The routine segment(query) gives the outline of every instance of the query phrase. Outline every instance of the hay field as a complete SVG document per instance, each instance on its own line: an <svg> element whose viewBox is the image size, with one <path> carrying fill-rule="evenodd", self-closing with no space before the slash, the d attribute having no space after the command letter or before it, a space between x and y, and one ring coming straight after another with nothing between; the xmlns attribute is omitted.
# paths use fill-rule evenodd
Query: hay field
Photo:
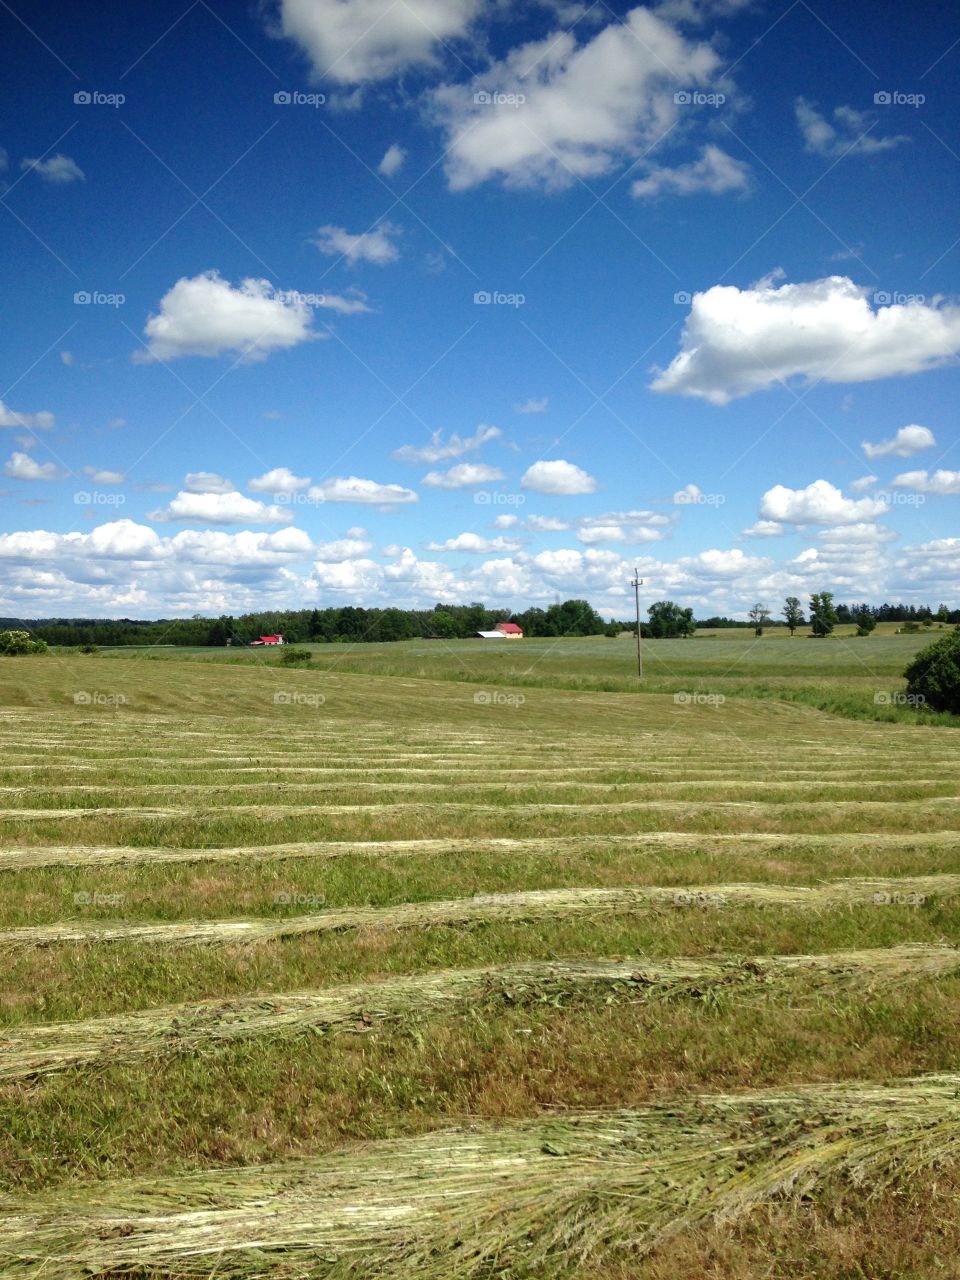
<svg viewBox="0 0 960 1280"><path fill-rule="evenodd" d="M777 638L754 669L740 639L687 642L675 686L726 698L675 700L676 688L628 693L620 640L552 642L552 651L396 644L391 655L319 654L310 670L286 671L273 661L110 654L7 660L0 676L0 1275L50 1280L80 1277L577 1276L677 1280L682 1276L842 1277L948 1275L960 1248L957 1159L960 1142L960 734L946 724L828 714L795 693L818 682L862 707L869 688L901 688L895 673L917 636L865 640L876 669L864 670L848 649ZM725 645L733 675L712 657Z"/></svg>

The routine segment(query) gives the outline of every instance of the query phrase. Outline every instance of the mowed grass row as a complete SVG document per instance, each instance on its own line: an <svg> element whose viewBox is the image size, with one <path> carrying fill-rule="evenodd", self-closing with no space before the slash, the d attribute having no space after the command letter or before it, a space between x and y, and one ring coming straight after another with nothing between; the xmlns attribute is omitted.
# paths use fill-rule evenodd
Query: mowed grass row
<svg viewBox="0 0 960 1280"><path fill-rule="evenodd" d="M547 1247L539 1262L510 1226L492 1254L482 1209L464 1249L463 1204L439 1175L429 1192L462 1241L452 1255L438 1217L419 1218L378 1140L398 1140L398 1168L414 1171L417 1135L436 1152L461 1150L436 1131L482 1121L480 1186L491 1189L532 1133L540 1154L515 1184L532 1187L545 1163L539 1238L565 1240L564 1257L606 1268L608 1249L627 1234L651 1247L669 1231L709 1225L718 1209L766 1202L792 1170L831 1207L849 1176L923 1171L955 1150L955 1084L936 1080L877 1089L865 1082L953 1071L960 1056L954 943L960 939L958 753L944 730L856 724L781 705L682 709L668 700L532 691L522 706L477 706L468 687L335 675L322 708L264 705L271 688L316 689L317 674L258 669L129 664L132 703L102 712L59 704L71 672L14 695L35 710L0 717L4 764L0 807L0 929L41 928L4 953L0 1061L29 1076L0 1085L0 1247L5 1275L64 1277L92 1273L301 1275L390 1266L444 1275L492 1262L508 1274L559 1272L562 1252ZM539 1130L544 1111L571 1109L595 1167L589 1113L624 1108L636 1113L663 1101L669 1122L642 1118L611 1155L611 1169L638 1156L648 1182L583 1182L575 1141ZM354 1188L352 1202L327 1181L301 1201L263 1197L226 1223L218 1195L256 1182L239 1167L293 1160L284 1185L298 1187L326 1152ZM63 941L71 929L119 925L235 922L254 919L258 941L164 947L155 931L101 945ZM210 1255L192 1252L196 1183L170 1182L160 1203L125 1187L113 1193L91 1181L121 1175L171 1178L184 1172L206 1179ZM569 1219L557 1191L565 1171L592 1208ZM351 1241L321 1223L347 1206L359 1227ZM334 925L279 938L304 913ZM726 1094L777 1089L737 1110ZM890 1232L864 1205L856 1210L879 1240ZM719 1142L731 1153L731 1172L710 1164ZM842 879L858 878L856 893L828 889ZM279 1252L250 1251L255 1239L277 1243ZM31 1188L48 1190L44 1203L23 1201Z"/></svg>

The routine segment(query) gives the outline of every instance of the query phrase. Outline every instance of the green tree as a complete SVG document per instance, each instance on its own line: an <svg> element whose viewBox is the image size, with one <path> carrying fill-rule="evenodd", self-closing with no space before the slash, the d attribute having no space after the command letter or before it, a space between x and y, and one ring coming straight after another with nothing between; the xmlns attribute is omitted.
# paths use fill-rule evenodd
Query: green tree
<svg viewBox="0 0 960 1280"><path fill-rule="evenodd" d="M838 620L837 613L833 603L833 592L823 592L812 594L809 607L811 626L814 636L823 637L831 634Z"/></svg>
<svg viewBox="0 0 960 1280"><path fill-rule="evenodd" d="M693 634L696 628L692 608L683 608L672 601L666 600L656 602L648 608L649 624L645 630L652 638L685 638Z"/></svg>
<svg viewBox="0 0 960 1280"><path fill-rule="evenodd" d="M755 635L762 636L764 627L769 621L770 617L770 610L758 601L749 612L748 616L754 625Z"/></svg>
<svg viewBox="0 0 960 1280"><path fill-rule="evenodd" d="M804 625L805 621L800 600L796 597L791 596L786 598L785 605L782 611L792 638L797 628Z"/></svg>
<svg viewBox="0 0 960 1280"><path fill-rule="evenodd" d="M26 630L6 630L0 632L0 655L9 656L17 656L43 653L47 652L47 645L45 641L34 637Z"/></svg>
<svg viewBox="0 0 960 1280"><path fill-rule="evenodd" d="M907 694L934 710L960 715L960 629L949 633L918 653L903 673L907 681Z"/></svg>

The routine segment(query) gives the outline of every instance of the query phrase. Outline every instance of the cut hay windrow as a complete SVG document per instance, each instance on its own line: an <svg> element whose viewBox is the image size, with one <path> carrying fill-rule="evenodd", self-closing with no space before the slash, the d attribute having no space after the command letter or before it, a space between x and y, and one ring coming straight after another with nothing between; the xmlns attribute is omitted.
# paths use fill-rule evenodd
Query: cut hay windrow
<svg viewBox="0 0 960 1280"><path fill-rule="evenodd" d="M726 815L748 814L763 818L778 818L792 804L801 804L808 815L870 815L882 822L903 807L903 801L842 800L766 802L756 801L630 800L614 797L608 803L582 802L540 802L493 805L470 801L432 801L428 799L361 804L218 804L162 808L150 806L111 806L30 808L0 807L0 821L48 821L52 819L129 818L138 820L244 816L267 819L354 814L385 815L408 813L456 815L529 815L590 813L606 815L640 810L653 813L689 812L694 804L699 815L714 814L719 818ZM960 815L960 796L916 798L910 801L911 815L946 813Z"/></svg>
<svg viewBox="0 0 960 1280"><path fill-rule="evenodd" d="M852 1184L877 1190L960 1157L960 1073L876 1083L827 1084L736 1094L699 1095L630 1112L575 1112L499 1125L486 1124L358 1145L312 1159L243 1168L215 1169L185 1176L80 1185L24 1198L0 1197L0 1271L7 1280L79 1280L97 1276L210 1277L251 1280L255 1277L422 1277L570 1274L621 1249L634 1258L703 1223L735 1221L772 1200L793 1202Z"/></svg>
<svg viewBox="0 0 960 1280"><path fill-rule="evenodd" d="M371 857L428 855L510 853L521 855L545 855L608 849L642 849L667 846L710 853L731 848L757 849L767 853L795 853L798 847L843 852L852 849L953 852L960 849L960 831L940 831L921 834L893 832L784 834L780 833L708 833L657 831L627 835L531 837L426 838L385 840L292 842L269 845L211 847L161 847L74 845L25 846L0 849L0 871L17 871L50 866L95 867L128 864L252 861L263 862L305 858Z"/></svg>
<svg viewBox="0 0 960 1280"><path fill-rule="evenodd" d="M739 1001L769 994L777 983L800 982L792 997L853 989L861 992L960 973L960 949L944 945L908 944L894 947L813 955L738 957L553 961L461 970L441 970L319 990L200 1001L66 1023L36 1024L10 1029L0 1037L0 1082L51 1074L77 1066L110 1063L148 1055L188 1052L255 1036L292 1036L307 1031L364 1033L381 1024L448 1011L459 1012L489 1002L517 1005L560 1002L586 996L633 1002L705 998L726 991Z"/></svg>
<svg viewBox="0 0 960 1280"><path fill-rule="evenodd" d="M928 876L838 879L809 886L755 883L718 883L692 886L651 886L567 888L484 895L448 900L431 900L376 907L344 907L302 916L160 922L132 920L72 920L0 931L0 950L79 943L138 942L154 945L222 945L264 942L299 935L366 929L400 930L445 925L467 925L486 921L517 922L569 917L580 914L627 913L651 908L687 910L745 906L803 910L834 909L872 904L918 906L932 899L960 894L960 873Z"/></svg>

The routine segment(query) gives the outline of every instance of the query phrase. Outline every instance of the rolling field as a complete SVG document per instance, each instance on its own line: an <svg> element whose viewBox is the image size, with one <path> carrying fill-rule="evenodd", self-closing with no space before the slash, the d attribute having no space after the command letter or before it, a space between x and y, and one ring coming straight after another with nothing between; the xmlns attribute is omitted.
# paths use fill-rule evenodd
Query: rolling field
<svg viewBox="0 0 960 1280"><path fill-rule="evenodd" d="M960 733L895 701L903 666L929 636L875 636L865 640L707 639L647 644L647 691L636 694L629 639L317 647L310 670L283 670L273 654L120 652L6 660L0 678L0 1275L32 1279L446 1276L675 1280L685 1277L915 1277L960 1275Z"/></svg>

